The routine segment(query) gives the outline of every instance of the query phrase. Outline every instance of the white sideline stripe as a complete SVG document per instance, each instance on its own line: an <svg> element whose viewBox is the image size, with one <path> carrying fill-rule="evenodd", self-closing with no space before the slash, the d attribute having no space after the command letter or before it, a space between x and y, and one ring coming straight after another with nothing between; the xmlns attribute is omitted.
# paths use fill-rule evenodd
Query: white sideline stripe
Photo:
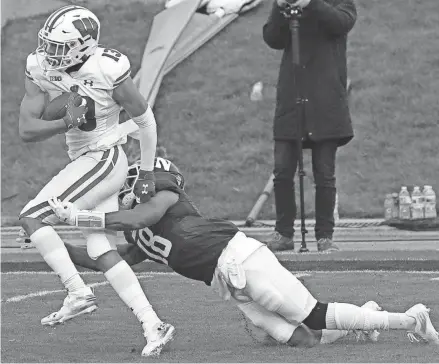
<svg viewBox="0 0 439 364"><path fill-rule="evenodd" d="M34 292L29 294L23 295L14 296L5 300L1 301L5 303L16 302L24 301L23 300L35 297L41 297L65 291L60 289L61 290L49 290L51 291L46 290ZM109 283L106 280L105 282L101 282L88 285L91 287L96 287L106 285Z"/></svg>
<svg viewBox="0 0 439 364"><path fill-rule="evenodd" d="M57 290L46 290L34 292L24 295L20 295L14 296L5 300L2 299L1 302L6 303L23 301L23 300L35 297L41 297L61 292L65 292L65 289L59 289ZM108 285L110 283L107 281L103 282L99 282L91 284L87 285L92 288L96 287ZM150 274L140 274L139 273L138 278L147 278L153 276ZM92 273L96 273L98 272L94 272Z"/></svg>
<svg viewBox="0 0 439 364"><path fill-rule="evenodd" d="M434 277L436 278L432 278L429 280L435 281L439 281L439 277Z"/></svg>

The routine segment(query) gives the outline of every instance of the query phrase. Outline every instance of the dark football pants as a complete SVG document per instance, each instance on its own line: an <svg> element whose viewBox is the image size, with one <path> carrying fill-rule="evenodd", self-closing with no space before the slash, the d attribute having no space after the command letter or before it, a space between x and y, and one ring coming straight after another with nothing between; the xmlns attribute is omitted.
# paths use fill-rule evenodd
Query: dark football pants
<svg viewBox="0 0 439 364"><path fill-rule="evenodd" d="M333 214L335 206L336 193L335 178L335 163L336 153L338 145L336 140L328 140L324 141L311 143L312 153L312 166L316 189L315 198L315 208L316 220L315 231L316 239L328 238L332 238L334 227L334 218ZM275 230L284 236L288 237L292 237L294 233L294 221L296 217L295 185L294 178L298 164L298 155L297 142L293 140L291 141L275 141L274 150L274 189L276 209L276 225Z"/></svg>

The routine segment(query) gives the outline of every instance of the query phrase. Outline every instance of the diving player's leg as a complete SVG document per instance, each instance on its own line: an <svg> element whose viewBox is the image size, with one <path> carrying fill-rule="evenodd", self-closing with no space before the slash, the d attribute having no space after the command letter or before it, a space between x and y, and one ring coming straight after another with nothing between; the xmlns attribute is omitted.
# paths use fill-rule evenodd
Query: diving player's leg
<svg viewBox="0 0 439 364"><path fill-rule="evenodd" d="M96 271L100 271L97 265L95 260L91 259L88 254L87 250L85 247L73 245L66 242L65 246L73 263L78 266L79 266ZM117 250L121 258L127 262L130 267L144 261L148 258L144 252L140 250L137 246L130 244L117 245Z"/></svg>
<svg viewBox="0 0 439 364"><path fill-rule="evenodd" d="M265 344L276 343L286 344L296 347L311 347L319 344L327 344L332 343L348 334L347 330L312 330L304 325L299 325L290 323L283 317L276 313L269 311L252 300L248 302L238 302L238 307L242 312L244 317L246 330L251 337L257 342Z"/></svg>
<svg viewBox="0 0 439 364"><path fill-rule="evenodd" d="M289 322L306 324L310 329L319 330L325 329L334 330L360 330L367 331L385 329L395 329L412 331L420 336L426 341L439 344L439 335L434 328L429 317L429 310L422 304L416 305L404 313L391 313L384 311L377 311L347 303L322 303L317 301L303 284L279 263L274 254L264 247L255 252L244 261L243 265L247 279L247 285L244 290L247 295L270 311L276 312L286 318Z"/></svg>
<svg viewBox="0 0 439 364"><path fill-rule="evenodd" d="M327 304L318 302L316 306L303 322L313 329L319 329L323 328L332 329L359 330L367 331L384 329L385 330L407 330L410 335L417 334L426 342L439 345L439 335L431 322L429 315L430 310L422 304L416 304L404 313L398 313L383 311L375 311L362 307L347 303L340 303L334 302Z"/></svg>
<svg viewBox="0 0 439 364"><path fill-rule="evenodd" d="M168 342L172 340L175 330L173 326L165 323L160 320L147 298L135 274L126 261L122 259L117 250L116 243L117 236L112 232L99 232L83 230L87 240L87 251L90 258L96 261L97 268L103 272L106 278L121 299L133 312L141 324L144 330L147 343L142 352L142 356L154 356L159 355L162 349ZM107 212L116 211L118 208L118 195L116 194L95 208L100 211Z"/></svg>
<svg viewBox="0 0 439 364"><path fill-rule="evenodd" d="M275 255L265 245L250 255L242 264L245 273L247 284L243 291L255 301L268 310L279 314L293 324L300 324L310 313L315 306L317 301L303 284L280 264Z"/></svg>

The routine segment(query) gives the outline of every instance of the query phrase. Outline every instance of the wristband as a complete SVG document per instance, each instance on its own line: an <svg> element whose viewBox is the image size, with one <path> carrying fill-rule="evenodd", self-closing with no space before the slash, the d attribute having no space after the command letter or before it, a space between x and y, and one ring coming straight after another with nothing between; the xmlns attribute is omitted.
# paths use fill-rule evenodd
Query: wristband
<svg viewBox="0 0 439 364"><path fill-rule="evenodd" d="M81 210L77 212L76 217L76 226L82 228L101 228L101 229L105 228L105 213L103 212L83 210Z"/></svg>

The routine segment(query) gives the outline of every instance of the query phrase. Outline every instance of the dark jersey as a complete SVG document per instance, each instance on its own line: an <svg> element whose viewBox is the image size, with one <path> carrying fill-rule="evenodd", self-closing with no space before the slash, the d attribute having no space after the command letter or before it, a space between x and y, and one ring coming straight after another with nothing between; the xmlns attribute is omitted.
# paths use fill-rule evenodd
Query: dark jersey
<svg viewBox="0 0 439 364"><path fill-rule="evenodd" d="M201 216L198 210L184 191L177 186L177 179L169 172L156 172L156 191L167 190L173 191L179 195L178 202L169 209L159 222L150 227L125 233L125 237L128 242L137 245L152 260L169 266L176 272L188 278L205 282L210 285L220 255L229 242L239 230L235 225L225 220L217 219L207 219Z"/></svg>

